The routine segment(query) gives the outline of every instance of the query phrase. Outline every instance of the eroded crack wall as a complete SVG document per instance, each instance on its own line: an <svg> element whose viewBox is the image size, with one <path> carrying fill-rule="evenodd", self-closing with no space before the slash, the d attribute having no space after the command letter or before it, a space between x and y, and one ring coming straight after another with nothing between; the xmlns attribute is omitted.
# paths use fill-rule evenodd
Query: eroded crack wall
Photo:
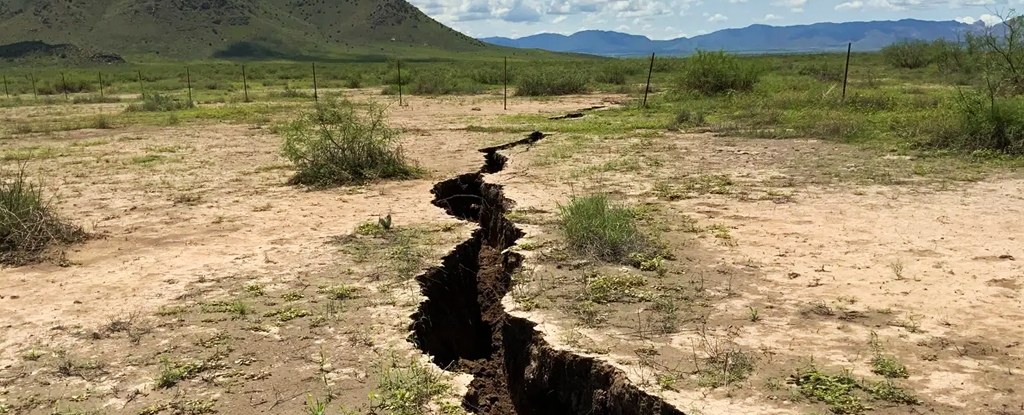
<svg viewBox="0 0 1024 415"><path fill-rule="evenodd" d="M508 250L524 235L505 215L513 202L505 198L502 186L484 182L484 174L502 172L509 159L499 151L535 143L546 136L536 131L525 139L500 146L480 150L484 155L484 163L479 172L465 174L436 184L433 189L434 205L445 210L450 216L479 224L471 239L457 246L443 261L441 266L429 270L417 279L426 298L412 317L412 341L441 368L472 374L474 379L463 402L465 410L481 415L537 415L610 414L615 415L684 414L659 398L646 393L630 383L624 373L603 362L550 347L530 320L509 316L500 302L510 289L512 275L521 266L523 257Z"/></svg>

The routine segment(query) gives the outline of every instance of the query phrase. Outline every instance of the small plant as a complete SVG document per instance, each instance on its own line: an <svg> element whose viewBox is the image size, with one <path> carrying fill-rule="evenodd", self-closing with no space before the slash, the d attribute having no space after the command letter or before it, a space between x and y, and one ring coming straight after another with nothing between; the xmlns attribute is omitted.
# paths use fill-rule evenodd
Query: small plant
<svg viewBox="0 0 1024 415"><path fill-rule="evenodd" d="M365 115L358 114L355 104L345 101L332 101L319 105L315 111L305 113L298 119L285 126L283 154L297 166L298 172L288 183L323 187L359 183L380 179L408 179L420 176L420 170L408 162L402 148L398 143L398 131L386 126L383 107L371 106Z"/></svg>
<svg viewBox="0 0 1024 415"><path fill-rule="evenodd" d="M750 306L749 311L749 320L752 322L759 322L761 319L760 313L758 309Z"/></svg>
<svg viewBox="0 0 1024 415"><path fill-rule="evenodd" d="M47 249L53 245L74 243L85 239L85 234L82 229L66 222L58 216L44 198L41 185L31 182L27 177L23 167L13 173L6 170L0 170L0 265L23 265L40 260Z"/></svg>
<svg viewBox="0 0 1024 415"><path fill-rule="evenodd" d="M620 262L628 259L630 254L643 251L646 243L635 222L635 214L633 210L626 207L615 205L605 193L572 198L568 204L559 206L561 226L566 240L571 248L579 253L596 257L604 260Z"/></svg>
<svg viewBox="0 0 1024 415"><path fill-rule="evenodd" d="M909 405L918 405L921 403L920 399L903 389L897 386L887 379L886 381L876 383L863 386L871 397L872 399L896 404Z"/></svg>
<svg viewBox="0 0 1024 415"><path fill-rule="evenodd" d="M255 297L259 297L265 295L265 290L262 285L253 283L245 286L245 291L251 295Z"/></svg>
<svg viewBox="0 0 1024 415"><path fill-rule="evenodd" d="M582 297L588 301L601 304L641 298L647 294L637 290L645 285L645 281L641 276L626 274L609 276L605 275L593 275L586 278L584 291Z"/></svg>
<svg viewBox="0 0 1024 415"><path fill-rule="evenodd" d="M265 314L265 317L276 317L281 322L286 322L300 318L309 316L310 312L306 310L295 307L289 306Z"/></svg>
<svg viewBox="0 0 1024 415"><path fill-rule="evenodd" d="M565 70L540 69L521 74L518 79L518 88L515 95L524 96L551 96L581 94L588 92L589 79L586 74L578 70Z"/></svg>
<svg viewBox="0 0 1024 415"><path fill-rule="evenodd" d="M667 334L675 332L678 328L680 318L679 313L681 309L676 299L666 296L662 296L655 299L652 310L658 314L655 320L658 331L663 334Z"/></svg>
<svg viewBox="0 0 1024 415"><path fill-rule="evenodd" d="M327 295L329 299L341 301L352 299L358 297L359 288L346 285L340 285L322 289L321 288L320 292Z"/></svg>
<svg viewBox="0 0 1024 415"><path fill-rule="evenodd" d="M169 96L157 93L153 93L146 96L141 103L136 103L130 104L125 111L132 112L168 112L195 107L193 103L176 99Z"/></svg>
<svg viewBox="0 0 1024 415"><path fill-rule="evenodd" d="M854 393L859 387L858 382L847 373L832 375L823 373L813 368L809 368L798 373L791 381L797 385L801 394L806 397L826 404L834 414L840 415L849 414L859 414L868 409L861 401L860 397Z"/></svg>
<svg viewBox="0 0 1024 415"><path fill-rule="evenodd" d="M314 398L312 395L308 395L307 397L305 409L305 414L310 415L326 415L328 401L322 401L318 398Z"/></svg>
<svg viewBox="0 0 1024 415"><path fill-rule="evenodd" d="M750 61L721 52L714 52L698 51L696 54L686 59L678 85L682 90L695 92L707 96L717 95L729 92L751 92L759 81L763 71L760 67Z"/></svg>
<svg viewBox="0 0 1024 415"><path fill-rule="evenodd" d="M703 387L716 388L732 384L744 380L755 370L755 358L730 340L716 338L708 334L705 327L698 330L701 335L699 346L706 356L704 359L698 360L696 354L694 358L698 371L698 384Z"/></svg>
<svg viewBox="0 0 1024 415"><path fill-rule="evenodd" d="M900 261L894 261L889 264L889 268L893 273L897 280L904 280L904 264Z"/></svg>
<svg viewBox="0 0 1024 415"><path fill-rule="evenodd" d="M371 395L371 406L375 413L383 413L395 415L424 415L432 413L430 407L437 400L450 392L450 387L443 375L428 366L417 361L401 362L396 358L392 358L377 365L377 369L379 378L376 389Z"/></svg>
<svg viewBox="0 0 1024 415"><path fill-rule="evenodd" d="M44 353L34 348L29 350L22 354L22 358L27 361L38 361L44 354Z"/></svg>
<svg viewBox="0 0 1024 415"><path fill-rule="evenodd" d="M161 357L161 371L156 380L156 385L158 388L165 389L173 387L183 380L190 379L205 371L215 369L222 366L214 361L188 362L175 362L166 357Z"/></svg>
<svg viewBox="0 0 1024 415"><path fill-rule="evenodd" d="M686 128L699 127L706 125L706 121L704 113L690 110L683 110L678 113L671 123L669 124L668 129L672 131L680 131Z"/></svg>
<svg viewBox="0 0 1024 415"><path fill-rule="evenodd" d="M895 356L879 354L871 360L872 372L890 379L899 378L908 378L909 374L907 368Z"/></svg>

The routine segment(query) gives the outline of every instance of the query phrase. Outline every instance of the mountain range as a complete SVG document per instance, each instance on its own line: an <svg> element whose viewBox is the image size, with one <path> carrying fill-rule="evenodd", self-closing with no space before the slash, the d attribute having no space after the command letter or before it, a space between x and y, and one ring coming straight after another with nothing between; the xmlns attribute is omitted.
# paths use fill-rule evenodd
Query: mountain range
<svg viewBox="0 0 1024 415"><path fill-rule="evenodd" d="M653 40L643 36L610 31L584 31L569 35L545 33L514 39L502 37L490 37L480 39L491 44L518 48L541 49L559 52L572 52L611 56L634 56L654 53L672 55L686 55L698 50L721 50L740 53L802 52L845 50L849 42L855 51L875 51L895 42L906 39L929 40L943 39L956 40L968 32L984 30L984 23L968 24L955 21L906 20L835 23L821 23L793 26L772 26L759 24L743 28L722 30L699 36L666 40Z"/></svg>
<svg viewBox="0 0 1024 415"><path fill-rule="evenodd" d="M424 55L433 56L440 52L469 53L502 49L464 35L430 18L405 0L0 0L0 45L24 42L41 42L52 45L73 45L78 48L117 54L185 58L233 57L254 58L296 58L352 54L373 55L394 55L398 51L425 51Z"/></svg>

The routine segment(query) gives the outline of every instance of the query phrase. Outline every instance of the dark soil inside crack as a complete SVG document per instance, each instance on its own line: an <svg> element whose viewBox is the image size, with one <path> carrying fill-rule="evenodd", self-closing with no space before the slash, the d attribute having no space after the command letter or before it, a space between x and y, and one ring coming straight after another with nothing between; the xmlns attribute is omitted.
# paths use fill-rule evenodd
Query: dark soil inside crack
<svg viewBox="0 0 1024 415"><path fill-rule="evenodd" d="M479 224L471 239L457 246L443 261L441 266L428 271L417 279L426 298L413 318L411 340L441 368L473 374L474 379L462 404L465 410L482 415L533 415L612 414L617 415L684 414L677 409L631 384L624 373L603 362L550 347L530 321L510 316L500 302L510 289L512 276L522 263L522 256L508 251L524 233L504 216L513 202L505 198L501 186L484 182L484 174L501 172L509 159L497 152L521 145L532 145L546 136L536 131L525 139L504 145L481 150L485 155L485 164L478 173L469 173L438 183L432 191L435 205L454 217Z"/></svg>

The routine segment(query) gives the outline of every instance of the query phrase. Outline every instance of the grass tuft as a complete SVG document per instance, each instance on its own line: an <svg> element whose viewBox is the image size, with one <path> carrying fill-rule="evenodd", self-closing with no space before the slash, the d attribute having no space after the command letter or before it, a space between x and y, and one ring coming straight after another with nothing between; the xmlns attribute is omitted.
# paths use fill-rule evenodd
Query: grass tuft
<svg viewBox="0 0 1024 415"><path fill-rule="evenodd" d="M606 194L594 194L586 196L572 198L568 204L559 206L561 227L568 245L576 252L609 261L620 262L628 260L631 254L643 251L646 246L646 240L637 227L635 213L632 209L614 204Z"/></svg>
<svg viewBox="0 0 1024 415"><path fill-rule="evenodd" d="M0 264L18 266L41 260L44 253L48 248L57 244L66 244L81 241L86 235L80 227L68 223L58 216L44 198L41 185L29 181L23 167L16 171L0 170Z"/></svg>

